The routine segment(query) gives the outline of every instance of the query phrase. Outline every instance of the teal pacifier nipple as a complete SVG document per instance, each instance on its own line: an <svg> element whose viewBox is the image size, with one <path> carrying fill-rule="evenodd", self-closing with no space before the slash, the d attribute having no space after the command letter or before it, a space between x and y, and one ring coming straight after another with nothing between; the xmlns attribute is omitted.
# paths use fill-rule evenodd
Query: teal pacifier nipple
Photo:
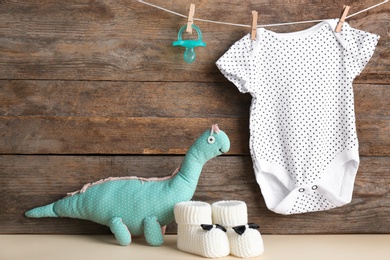
<svg viewBox="0 0 390 260"><path fill-rule="evenodd" d="M184 53L184 60L188 63L193 63L191 62L195 61L196 57L196 52L195 54L194 48L186 48L185 52Z"/></svg>
<svg viewBox="0 0 390 260"><path fill-rule="evenodd" d="M178 40L173 42L173 46L178 46L185 47L186 49L184 53L184 60L188 63L192 63L196 58L196 54L194 48L197 47L205 47L206 43L202 41L202 34L200 30L196 25L192 24L192 28L195 29L198 35L198 39L196 40L183 40L182 38L182 34L184 30L186 27L186 25L181 28L178 33Z"/></svg>

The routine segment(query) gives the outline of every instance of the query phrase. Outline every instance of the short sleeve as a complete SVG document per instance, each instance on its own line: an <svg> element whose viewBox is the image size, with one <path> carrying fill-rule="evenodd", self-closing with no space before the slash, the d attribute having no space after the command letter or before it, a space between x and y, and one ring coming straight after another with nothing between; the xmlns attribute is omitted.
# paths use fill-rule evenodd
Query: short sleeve
<svg viewBox="0 0 390 260"><path fill-rule="evenodd" d="M243 93L251 92L251 82L254 71L253 54L252 42L248 34L233 44L229 49L216 63L217 66L223 75L230 81L235 84L239 91Z"/></svg>
<svg viewBox="0 0 390 260"><path fill-rule="evenodd" d="M347 47L346 51L347 65L349 75L354 78L360 74L363 70L371 58L374 52L380 37L379 35L374 34L359 30L353 28L346 24L346 30L341 34L346 34L342 37L347 40Z"/></svg>

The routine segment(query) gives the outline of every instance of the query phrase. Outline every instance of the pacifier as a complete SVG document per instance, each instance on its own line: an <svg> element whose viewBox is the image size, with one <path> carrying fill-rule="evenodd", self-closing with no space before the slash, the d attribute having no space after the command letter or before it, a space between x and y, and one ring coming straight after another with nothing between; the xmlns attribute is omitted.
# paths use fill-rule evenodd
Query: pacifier
<svg viewBox="0 0 390 260"><path fill-rule="evenodd" d="M184 61L188 63L190 63L194 62L196 58L196 54L194 48L197 47L205 47L206 43L202 41L202 35L201 31L196 25L192 24L192 28L196 31L198 35L198 39L196 40L190 40L192 39L184 40L182 38L182 34L185 29L187 25L185 25L179 30L178 35L178 40L173 42L173 46L179 46L184 47L186 48L184 54Z"/></svg>

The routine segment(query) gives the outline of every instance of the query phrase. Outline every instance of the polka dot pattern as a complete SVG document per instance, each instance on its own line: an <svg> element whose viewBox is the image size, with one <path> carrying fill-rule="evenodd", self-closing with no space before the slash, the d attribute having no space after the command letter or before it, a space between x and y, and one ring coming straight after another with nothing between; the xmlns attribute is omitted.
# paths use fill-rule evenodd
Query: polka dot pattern
<svg viewBox="0 0 390 260"><path fill-rule="evenodd" d="M179 170L176 174L163 178L153 178L147 179L134 177L110 178L87 185L85 190L74 193L70 196L51 204L30 210L25 215L29 217L69 217L90 220L110 227L120 245L130 245L132 235L138 236L144 234L147 242L154 247L162 244L163 238L160 227L165 226L174 220L174 207L176 203L190 200L194 194L203 165L209 160L229 150L230 144L228 136L216 126L213 126L214 132L206 131L201 135L189 149ZM210 143L210 136L214 138Z"/></svg>
<svg viewBox="0 0 390 260"><path fill-rule="evenodd" d="M373 54L379 36L354 29L345 23L340 34L335 33L333 27L337 23L333 20L323 22L306 30L294 33L277 33L259 28L256 41L251 41L249 34L236 42L217 62L218 67L227 79L234 83L241 92L252 94L252 102L250 120L250 148L253 161L258 164L260 169L255 169L257 175L265 161L285 170L288 175L283 177L280 173L276 174L280 181L278 185L285 185L288 179L288 187L291 191L299 187L320 183L326 169L333 160L344 151L358 149L358 143L355 125L354 101L352 81L363 69ZM314 189L309 195L299 195L285 214L300 213L327 209L335 207ZM265 200L272 195L263 193Z"/></svg>
<svg viewBox="0 0 390 260"><path fill-rule="evenodd" d="M321 194L315 193L311 193L313 194L302 194L298 196L291 209L289 212L289 214L303 213L308 212L326 210L336 207L330 203L326 198L326 197Z"/></svg>

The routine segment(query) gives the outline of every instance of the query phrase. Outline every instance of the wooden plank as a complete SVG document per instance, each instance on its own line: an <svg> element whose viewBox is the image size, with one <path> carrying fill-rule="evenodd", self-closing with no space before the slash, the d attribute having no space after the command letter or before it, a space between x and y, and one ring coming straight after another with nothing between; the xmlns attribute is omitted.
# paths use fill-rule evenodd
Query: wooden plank
<svg viewBox="0 0 390 260"><path fill-rule="evenodd" d="M107 228L90 222L71 219L29 219L24 217L23 213L30 208L52 202L62 197L68 192L80 189L85 183L111 176L134 175L148 177L169 175L182 160L183 156L26 156L2 155L0 159L0 189L1 193L0 200L2 207L0 214L0 233L50 233L73 234L98 234L109 233ZM250 156L221 156L206 163L200 178L194 199L211 203L220 200L236 199L245 201L248 206L249 221L259 223L262 234L297 234L384 233L390 233L390 208L390 161L388 157L363 157L356 180L352 202L348 205L327 211L286 216L275 214L267 209L254 176ZM170 233L177 231L173 223L169 228Z"/></svg>
<svg viewBox="0 0 390 260"><path fill-rule="evenodd" d="M206 118L248 118L251 96L240 94L234 86L220 83L168 82L142 82L72 81L0 80L0 116L67 116L90 117L96 116L119 117L154 117L187 118L201 117Z"/></svg>
<svg viewBox="0 0 390 260"><path fill-rule="evenodd" d="M250 94L241 94L232 83L227 84L223 83L167 82L133 82L81 81L9 80L0 80L0 116L76 116L89 117L93 116L116 117L153 117L194 118L198 117L209 118L245 118L249 117L251 98ZM356 118L361 119L390 119L390 85L380 85L354 84Z"/></svg>
<svg viewBox="0 0 390 260"><path fill-rule="evenodd" d="M357 120L364 119L375 119L373 118L382 119L390 119L390 85L372 85L354 84L354 97L355 111Z"/></svg>
<svg viewBox="0 0 390 260"><path fill-rule="evenodd" d="M249 120L236 118L153 118L97 117L24 117L0 116L0 127L2 134L0 141L0 154L184 154L194 140L214 123L218 123L222 129L227 133L231 141L230 155L249 154ZM366 120L362 119L357 121L357 128L360 146L360 154L364 156L385 156L390 155L390 119Z"/></svg>
<svg viewBox="0 0 390 260"><path fill-rule="evenodd" d="M177 31L187 21L180 17L160 11L133 1L118 1L100 0L82 3L73 0L64 2L52 1L31 1L17 2L3 1L0 5L0 79L39 79L157 81L227 82L215 66L215 61L236 41L249 32L249 28L228 26L201 22L196 22L202 30L207 47L196 49L197 59L193 65L187 65L183 60L183 48L170 46L172 42L177 39ZM260 4L256 1L249 1L244 4L240 1L218 1L197 2L197 17L250 25L248 19L252 10L260 10L260 24L287 22L338 17L340 12L340 6L324 1L315 2L298 0L290 1L274 1ZM356 82L389 84L389 22L388 7L384 6L352 18L350 23L359 29L378 34L382 36L374 56ZM187 13L188 4L181 1L157 1L152 2L182 13ZM314 24L299 25L269 28L278 32L294 31L308 28ZM351 13L378 2L375 0L369 0L352 5ZM234 16L225 14L231 14L234 9Z"/></svg>
<svg viewBox="0 0 390 260"><path fill-rule="evenodd" d="M90 222L70 219L53 219L37 220L24 218L23 213L29 208L59 199L67 192L79 189L83 184L110 176L136 175L147 177L168 175L175 169L196 137L213 123L217 123L230 136L232 143L230 155L214 159L205 166L194 199L210 202L226 199L240 199L247 202L249 209L249 221L259 223L264 234L339 233L390 233L389 220L390 148L390 94L389 11L387 4L348 20L355 28L382 35L373 57L361 75L354 81L357 128L360 144L361 164L355 185L354 198L350 205L329 211L282 217L267 210L254 177L248 147L250 95L241 95L232 84L225 79L215 66L215 61L237 40L249 32L249 28L195 22L202 30L207 47L197 49L197 61L191 65L184 63L182 49L170 45L176 39L178 30L186 21L182 18L142 5L134 1L49 1L0 2L0 183L0 233L51 233L96 234L109 233L108 228ZM195 2L198 17L238 23L249 24L248 16L252 10L259 10L261 24L338 17L341 6L331 4L327 1L278 0L267 3L216 0ZM154 3L185 14L189 6L182 1L167 1L155 0ZM307 28L313 24L269 28L278 32L289 32ZM352 5L352 13L378 2L369 0ZM176 232L176 226L172 223L167 231ZM220 10L235 10L233 16Z"/></svg>
<svg viewBox="0 0 390 260"><path fill-rule="evenodd" d="M358 120L357 123L357 133L359 141L359 152L361 155L372 156L390 156L389 150L390 146L390 142L386 140L390 140L390 120L378 120L380 121L372 120Z"/></svg>
<svg viewBox="0 0 390 260"><path fill-rule="evenodd" d="M12 117L0 117L0 129L2 133L0 141L0 154L184 154L197 137L216 123L228 134L231 142L230 154L237 154L248 150L248 119L226 118L163 118L91 117Z"/></svg>
<svg viewBox="0 0 390 260"><path fill-rule="evenodd" d="M111 143L116 147L116 153L164 153L162 149L152 149L156 142L155 131L148 130L152 121L160 122L162 120L167 123L158 127L172 130L187 124L176 125L168 123L165 119L149 119L153 117L180 118L191 118L195 121L200 117L220 122L228 118L239 118L245 121L249 115L250 95L241 95L233 85L228 86L218 83L193 83L135 82L130 84L123 82L43 81L6 80L0 87L0 110L3 132L3 153L112 153ZM388 154L389 132L387 121L390 117L390 87L385 85L367 85L355 84L355 103L359 137L361 144L361 154L366 155L381 155ZM245 122L238 124L234 131L241 129L239 140L244 141L248 139L248 127ZM248 154L247 146L242 144L237 151L236 144L232 148L232 154ZM146 142L141 144L137 135L131 134L140 132L146 137ZM186 148L182 146L165 152L179 151L183 153ZM140 118L121 118L125 117L142 117L151 117L145 121ZM191 136L183 145L190 145ZM196 131L201 128L195 128L192 135L197 136ZM118 140L117 136L125 136ZM164 129L156 130L162 133ZM94 135L100 133L99 138ZM127 147L131 143L131 148Z"/></svg>

